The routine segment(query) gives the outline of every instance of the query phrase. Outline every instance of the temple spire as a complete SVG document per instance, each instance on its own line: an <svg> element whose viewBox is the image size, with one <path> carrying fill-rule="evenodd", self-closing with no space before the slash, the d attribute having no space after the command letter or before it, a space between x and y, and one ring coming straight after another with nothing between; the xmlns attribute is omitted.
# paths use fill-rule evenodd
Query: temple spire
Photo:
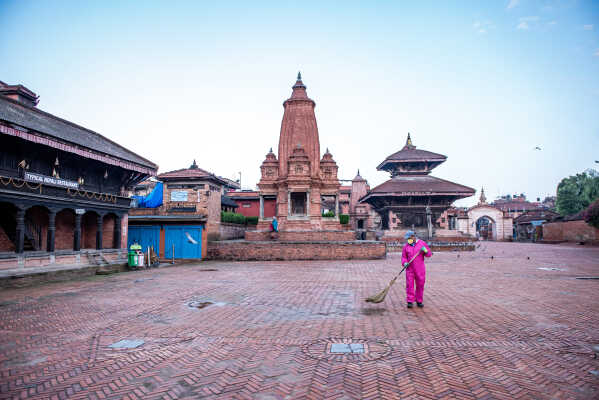
<svg viewBox="0 0 599 400"><path fill-rule="evenodd" d="M406 143L404 147L404 149L413 149L417 147L413 145L410 134L408 131L408 137L407 135Z"/></svg>
<svg viewBox="0 0 599 400"><path fill-rule="evenodd" d="M305 90L304 91L303 95L307 98L306 94L305 93L306 86L304 85L302 81L301 72L298 71L296 82L292 88L294 89L294 94L296 90L296 89L300 88ZM292 97L293 99L293 96Z"/></svg>

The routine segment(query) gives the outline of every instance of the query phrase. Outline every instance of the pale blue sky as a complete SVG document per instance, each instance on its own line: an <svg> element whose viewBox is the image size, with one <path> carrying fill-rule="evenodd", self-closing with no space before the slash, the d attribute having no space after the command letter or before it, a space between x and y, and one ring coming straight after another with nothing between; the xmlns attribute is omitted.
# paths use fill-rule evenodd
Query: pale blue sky
<svg viewBox="0 0 599 400"><path fill-rule="evenodd" d="M352 179L358 169L373 187L389 177L375 168L388 155L402 148L408 131L417 147L447 155L448 159L433 175L476 188L484 187L490 199L502 193L525 193L532 199L554 193L560 178L595 167L599 154L599 1L520 0L456 2L419 1L389 2L330 2L66 1L0 0L0 80L13 84L22 83L40 95L39 108L93 129L159 164L161 172L186 167L195 159L202 168L233 179L241 170L243 187L253 188L259 179L259 166L270 146L276 151L284 100L289 97L296 73L301 69L309 96L315 100L322 152L328 147L340 167L340 178ZM477 195L459 204L473 204Z"/></svg>

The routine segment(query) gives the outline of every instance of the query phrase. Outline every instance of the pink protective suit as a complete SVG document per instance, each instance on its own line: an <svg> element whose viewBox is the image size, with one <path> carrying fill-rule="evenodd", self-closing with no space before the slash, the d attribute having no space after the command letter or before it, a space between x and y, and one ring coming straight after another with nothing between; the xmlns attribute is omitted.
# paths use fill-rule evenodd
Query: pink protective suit
<svg viewBox="0 0 599 400"><path fill-rule="evenodd" d="M407 302L423 302L423 296L425 280L425 270L424 257L432 257L432 252L426 243L422 240L418 240L413 246L406 243L403 248L402 255L402 267L405 262L409 262L416 254L420 253L405 270L406 278L406 292ZM423 247L427 249L427 253L420 251ZM416 292L414 292L414 280L416 283Z"/></svg>

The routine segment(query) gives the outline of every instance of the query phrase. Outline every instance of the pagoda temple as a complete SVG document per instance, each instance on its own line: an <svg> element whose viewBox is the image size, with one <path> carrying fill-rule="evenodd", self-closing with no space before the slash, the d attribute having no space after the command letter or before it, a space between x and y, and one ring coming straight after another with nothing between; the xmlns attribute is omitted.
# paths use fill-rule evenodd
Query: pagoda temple
<svg viewBox="0 0 599 400"><path fill-rule="evenodd" d="M314 111L315 102L307 96L306 87L302 81L301 74L298 73L297 79L292 88L292 96L283 103L284 111L279 138L278 157L270 150L261 166L261 178L258 184L260 207L258 230L267 230L272 219L264 213L264 202L276 199L275 215L278 220L280 231L317 231L341 229L338 218L339 210L338 200L340 183L337 177L338 167L328 149L321 159L318 128ZM323 211L333 211L334 217L322 217Z"/></svg>
<svg viewBox="0 0 599 400"><path fill-rule="evenodd" d="M409 133L405 146L399 151L387 157L376 169L382 171L388 171L391 175L391 179L374 188L361 198L360 202L370 204L381 217L381 224L386 236L401 235L410 229L414 230L422 237L432 237L434 233L434 223L445 210L456 200L471 196L475 193L474 189L429 175L432 170L447 160L447 156L427 151L418 149L413 144Z"/></svg>

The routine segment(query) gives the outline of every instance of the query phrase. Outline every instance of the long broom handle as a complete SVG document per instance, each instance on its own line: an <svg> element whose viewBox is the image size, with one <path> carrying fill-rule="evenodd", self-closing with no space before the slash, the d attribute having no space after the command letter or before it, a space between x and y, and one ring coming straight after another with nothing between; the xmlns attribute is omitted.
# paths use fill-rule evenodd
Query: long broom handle
<svg viewBox="0 0 599 400"><path fill-rule="evenodd" d="M416 255L409 261L407 265L403 267L403 268L395 278L396 280L403 272L415 259L420 253L420 251L418 251Z"/></svg>

